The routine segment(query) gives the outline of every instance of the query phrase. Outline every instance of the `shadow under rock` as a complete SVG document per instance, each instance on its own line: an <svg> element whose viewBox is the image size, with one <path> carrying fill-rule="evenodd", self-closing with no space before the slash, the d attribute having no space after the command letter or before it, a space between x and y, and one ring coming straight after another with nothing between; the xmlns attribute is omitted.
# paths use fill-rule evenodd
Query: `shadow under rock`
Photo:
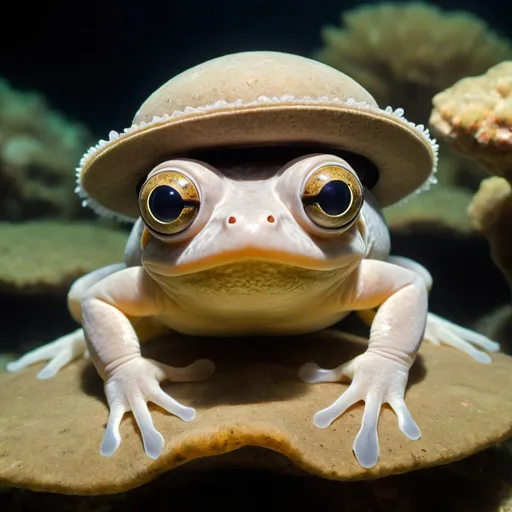
<svg viewBox="0 0 512 512"><path fill-rule="evenodd" d="M311 475L291 476L277 472L249 469L229 465L211 470L192 469L194 462L189 463L186 470L177 470L164 474L152 482L126 493L93 497L70 496L6 488L0 495L0 509L12 512L35 512L48 508L54 512L89 511L129 512L143 509L157 512L170 510L221 509L225 512L243 510L250 503L255 510L304 511L312 510L354 512L430 512L434 510L456 512L495 512L509 509L501 506L512 488L512 456L503 446L498 449L489 449L462 461L434 468L419 470L404 475L392 476L376 480L355 482L340 482L325 480Z"/></svg>

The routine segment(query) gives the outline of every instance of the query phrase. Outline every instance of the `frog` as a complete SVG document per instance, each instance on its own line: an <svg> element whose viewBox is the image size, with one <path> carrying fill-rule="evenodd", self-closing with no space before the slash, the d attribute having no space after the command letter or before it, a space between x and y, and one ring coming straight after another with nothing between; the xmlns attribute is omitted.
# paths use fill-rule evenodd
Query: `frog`
<svg viewBox="0 0 512 512"><path fill-rule="evenodd" d="M162 383L207 381L215 372L215 361L200 359L180 368L144 357L141 346L157 333L166 332L209 338L243 336L253 341L268 335L305 335L332 327L354 312L371 323L367 350L349 361L336 361L331 368L321 368L313 360L297 369L297 378L312 385L347 380L351 383L333 404L322 404L312 419L313 428L328 428L354 405L364 401L363 421L352 446L358 464L371 469L379 460L378 420L382 406L388 404L397 416L399 430L409 439L418 440L422 434L404 400L409 376L423 341L449 345L483 364L493 362L488 352L500 350L495 341L429 311L428 299L433 280L428 270L419 262L393 254L383 207L423 188L435 169L438 148L425 129L404 120L401 111L381 109L361 86L343 73L307 58L276 52L244 52L210 60L171 79L148 98L125 133L110 132L109 141L101 141L85 154L77 170L78 192L97 213L133 221L122 262L100 268L75 280L68 293L68 310L80 327L8 364L7 371L20 371L36 363L47 362L36 376L41 379L55 378L62 369L80 357L91 360L103 382L109 412L99 454L112 457L121 444L120 426L125 414L132 413L141 435L145 454L154 460L161 455L165 441L152 422L149 401L186 423L196 418L196 410L162 389ZM367 134L387 134L393 151L380 147L371 136L365 152L355 127L359 122ZM342 120L350 121L348 130L333 131L329 123ZM318 89L317 99L304 93L301 87ZM404 161L403 136L411 157ZM320 121L311 128L300 122L316 120ZM211 102L213 93L228 98Z"/></svg>

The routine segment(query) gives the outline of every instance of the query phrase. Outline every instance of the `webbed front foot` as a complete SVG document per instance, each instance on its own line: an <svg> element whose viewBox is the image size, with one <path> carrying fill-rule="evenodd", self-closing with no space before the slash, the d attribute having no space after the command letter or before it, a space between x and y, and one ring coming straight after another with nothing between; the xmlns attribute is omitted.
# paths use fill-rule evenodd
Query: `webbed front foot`
<svg viewBox="0 0 512 512"><path fill-rule="evenodd" d="M313 421L318 428L327 428L350 407L360 401L365 401L362 425L354 441L353 448L354 453L360 465L368 469L377 463L379 456L379 443L377 429L378 420L382 404L388 403L394 411L398 418L398 425L403 434L410 439L415 440L421 438L421 432L411 415L405 403L404 396L409 373L408 368L401 363L378 354L367 352L334 369L324 369L313 363L308 363L302 366L299 371L299 378L304 381L310 383L339 382L345 377L353 380L347 390L331 405L315 414Z"/></svg>
<svg viewBox="0 0 512 512"><path fill-rule="evenodd" d="M161 389L160 382L167 380L173 382L192 382L206 379L214 372L215 366L210 360L202 359L196 361L187 367L177 368L138 356L121 364L111 371L105 382L105 391L110 410L109 417L100 449L101 456L110 456L116 451L121 442L119 427L125 413L131 411L143 438L144 448L147 455L154 459L158 458L163 450L164 440L161 434L155 428L146 402L152 402L184 421L192 421L197 414L193 408L182 405Z"/></svg>
<svg viewBox="0 0 512 512"><path fill-rule="evenodd" d="M51 378L57 374L62 368L71 362L82 357L88 358L88 352L85 340L83 329L79 328L72 332L58 338L52 342L48 343L28 352L18 359L10 362L6 365L6 370L10 372L15 372L26 368L34 364L41 362L48 361L46 365L37 375L37 379L46 379Z"/></svg>
<svg viewBox="0 0 512 512"><path fill-rule="evenodd" d="M493 360L487 353L475 348L475 346L491 352L495 352L500 350L500 345L485 336L474 331L460 326L450 321L429 312L428 314L424 339L436 345L444 344L449 345L469 355L478 362L483 363L489 363Z"/></svg>

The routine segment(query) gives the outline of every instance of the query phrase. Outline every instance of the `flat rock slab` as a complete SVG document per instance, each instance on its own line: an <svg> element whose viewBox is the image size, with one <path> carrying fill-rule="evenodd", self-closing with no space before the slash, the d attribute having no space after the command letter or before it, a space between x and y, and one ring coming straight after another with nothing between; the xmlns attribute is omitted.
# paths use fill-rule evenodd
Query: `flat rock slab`
<svg viewBox="0 0 512 512"><path fill-rule="evenodd" d="M35 490L82 494L103 494L127 491L154 479L161 473L201 458L233 452L248 446L267 448L283 455L294 465L307 472L335 480L363 480L392 475L459 460L512 436L512 358L503 354L492 354L493 362L487 365L477 363L464 354L447 347L436 347L425 343L411 372L406 401L422 432L422 437L416 441L409 440L399 431L394 413L385 405L379 422L380 458L378 464L370 469L361 468L353 455L352 444L361 424L363 404L359 403L327 429L317 429L312 422L313 414L333 402L348 386L344 383L307 384L298 380L297 371L301 364L312 360L325 367L333 367L363 352L366 345L346 338L335 330L313 335L287 338L199 339L184 337L155 340L144 347L144 355L179 366L201 357L211 358L217 365L217 373L205 382L164 386L175 398L197 409L197 418L188 424L152 406L154 423L167 441L162 456L155 461L147 457L131 414L126 415L121 426L122 444L111 458L100 457L99 448L108 414L101 381L90 363L82 361L71 364L51 380L41 381L35 378L41 364L15 374L0 373L0 483ZM269 457L270 467L276 458Z"/></svg>

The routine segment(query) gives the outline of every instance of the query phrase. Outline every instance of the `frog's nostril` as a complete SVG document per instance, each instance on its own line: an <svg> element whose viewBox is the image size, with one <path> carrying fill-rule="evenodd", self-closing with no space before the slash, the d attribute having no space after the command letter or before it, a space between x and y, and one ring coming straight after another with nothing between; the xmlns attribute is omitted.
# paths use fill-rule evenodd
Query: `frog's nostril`
<svg viewBox="0 0 512 512"><path fill-rule="evenodd" d="M251 223L251 219L249 219L249 223L251 226L253 222L262 225L263 219L264 219L269 223L274 224L272 223L276 223L276 217L270 214L265 217L261 218L261 217L254 218ZM240 218L233 215L230 215L227 219L227 224L230 225L237 223ZM246 220L244 216L242 216L242 220L244 224Z"/></svg>

